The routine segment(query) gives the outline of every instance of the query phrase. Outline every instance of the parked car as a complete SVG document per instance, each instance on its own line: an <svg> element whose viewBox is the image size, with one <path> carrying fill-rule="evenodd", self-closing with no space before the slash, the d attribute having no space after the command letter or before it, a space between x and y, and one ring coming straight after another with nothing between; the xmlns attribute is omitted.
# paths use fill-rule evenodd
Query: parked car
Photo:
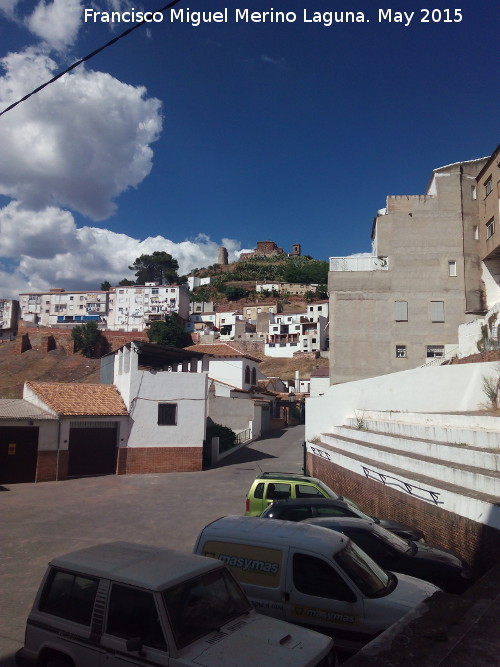
<svg viewBox="0 0 500 667"><path fill-rule="evenodd" d="M264 472L257 476L251 486L247 495L245 515L254 516L260 516L267 506L275 500L293 498L328 498L341 499L342 497L338 495L319 479L305 475L281 472Z"/></svg>
<svg viewBox="0 0 500 667"><path fill-rule="evenodd" d="M299 499L277 500L271 503L261 515L262 518L280 519L297 522L307 518L320 517L356 517L372 521L405 539L416 541L424 540L424 532L407 525L393 520L371 517L362 512L355 504L346 499L322 498L310 498L308 499Z"/></svg>
<svg viewBox="0 0 500 667"><path fill-rule="evenodd" d="M16 655L16 663L21 666L66 667L86 667L105 664L111 667L149 666L220 666L291 665L298 667L330 667L334 664L333 643L327 636L275 619L270 619L255 612L243 590L223 563L210 558L144 545L116 542L91 547L51 560L27 621L24 646Z"/></svg>
<svg viewBox="0 0 500 667"><path fill-rule="evenodd" d="M454 593L462 593L472 582L472 571L465 561L452 553L443 549L401 538L385 528L372 521L340 517L322 517L306 519L301 523L323 527L345 534L376 562L385 569L393 572L405 574L431 582L447 592Z"/></svg>
<svg viewBox="0 0 500 667"><path fill-rule="evenodd" d="M412 609L440 589L430 583L404 574L386 572L345 535L323 528L284 521L269 521L258 517L228 516L212 522L200 532L194 548L195 553L211 557L225 563L245 590L258 611L271 617L282 619L333 635L337 647L348 650L356 650L382 632Z"/></svg>

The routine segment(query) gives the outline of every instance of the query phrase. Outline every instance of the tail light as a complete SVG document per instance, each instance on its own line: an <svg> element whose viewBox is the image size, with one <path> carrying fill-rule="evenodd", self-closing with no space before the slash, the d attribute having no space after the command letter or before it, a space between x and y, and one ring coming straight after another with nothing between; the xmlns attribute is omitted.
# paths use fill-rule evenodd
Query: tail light
<svg viewBox="0 0 500 667"><path fill-rule="evenodd" d="M250 501L248 497L246 500L246 504L245 511L248 512L250 511Z"/></svg>

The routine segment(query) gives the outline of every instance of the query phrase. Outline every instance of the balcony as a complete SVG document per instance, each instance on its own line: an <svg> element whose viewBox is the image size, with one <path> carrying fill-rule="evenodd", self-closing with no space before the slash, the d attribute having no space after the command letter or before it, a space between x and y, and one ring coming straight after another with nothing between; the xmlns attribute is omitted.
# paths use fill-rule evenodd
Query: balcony
<svg viewBox="0 0 500 667"><path fill-rule="evenodd" d="M330 257L330 271L334 272L343 271L355 272L360 271L365 271L388 270L388 257L366 256L349 256L347 257Z"/></svg>

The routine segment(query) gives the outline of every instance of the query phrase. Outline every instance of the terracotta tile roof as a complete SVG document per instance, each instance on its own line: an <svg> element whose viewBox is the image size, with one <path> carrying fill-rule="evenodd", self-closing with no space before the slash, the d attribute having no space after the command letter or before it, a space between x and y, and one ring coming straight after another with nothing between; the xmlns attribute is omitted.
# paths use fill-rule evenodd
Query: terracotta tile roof
<svg viewBox="0 0 500 667"><path fill-rule="evenodd" d="M245 353L238 349L226 343L203 343L201 344L197 344L184 349L197 352L201 352L218 358L229 358L240 357L249 359L258 362L262 361L259 358Z"/></svg>
<svg viewBox="0 0 500 667"><path fill-rule="evenodd" d="M27 384L48 407L60 414L65 415L127 416L127 409L116 387L112 385L100 384L70 383L59 383L27 382Z"/></svg>

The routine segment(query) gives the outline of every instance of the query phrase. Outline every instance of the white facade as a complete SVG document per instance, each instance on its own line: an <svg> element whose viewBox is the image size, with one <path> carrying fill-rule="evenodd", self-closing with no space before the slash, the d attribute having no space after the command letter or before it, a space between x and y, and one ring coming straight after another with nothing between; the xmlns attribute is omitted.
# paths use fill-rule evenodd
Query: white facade
<svg viewBox="0 0 500 667"><path fill-rule="evenodd" d="M114 383L121 395L129 411L130 417L127 447L202 447L205 436L205 428L207 412L207 372L201 372L202 361L194 361L192 366L183 366L188 370L182 371L141 370L138 366L138 350L135 344L118 349L114 359ZM175 424L159 425L159 404L169 404L175 406Z"/></svg>
<svg viewBox="0 0 500 667"><path fill-rule="evenodd" d="M327 349L328 331L328 303L319 303L308 305L307 312L297 313L280 313L271 319L265 345L265 356L292 358L295 352L315 352Z"/></svg>
<svg viewBox="0 0 500 667"><path fill-rule="evenodd" d="M164 320L166 316L173 312L177 313L182 320L187 321L189 312L189 299L188 290L185 285L160 285L156 283L147 283L143 286L137 285L117 287L110 295L109 304L109 314L107 320L107 329L114 331L143 331L149 323L159 320Z"/></svg>
<svg viewBox="0 0 500 667"><path fill-rule="evenodd" d="M186 324L185 328L187 332L192 332L196 331L201 333L206 330L213 331L216 325L216 316L215 312L198 312L194 313L190 313L189 320Z"/></svg>
<svg viewBox="0 0 500 667"><path fill-rule="evenodd" d="M17 321L19 310L19 302L16 300L0 299L0 340L6 338L10 338L17 329Z"/></svg>
<svg viewBox="0 0 500 667"><path fill-rule="evenodd" d="M20 316L23 320L47 326L52 326L74 324L81 324L89 321L104 322L108 313L108 303L109 293L101 290L68 292L61 288L38 293L20 293Z"/></svg>
<svg viewBox="0 0 500 667"><path fill-rule="evenodd" d="M192 276L188 276L188 286L190 290L192 290L197 287L210 284L212 278L208 277L203 277L203 278Z"/></svg>

